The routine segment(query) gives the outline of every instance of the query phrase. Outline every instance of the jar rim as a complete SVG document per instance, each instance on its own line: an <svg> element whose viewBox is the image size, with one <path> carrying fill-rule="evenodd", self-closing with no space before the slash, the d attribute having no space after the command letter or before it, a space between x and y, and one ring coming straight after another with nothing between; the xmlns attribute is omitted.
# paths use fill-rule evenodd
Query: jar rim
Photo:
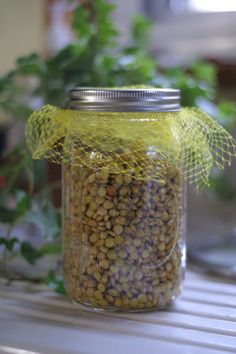
<svg viewBox="0 0 236 354"><path fill-rule="evenodd" d="M164 88L128 88L124 87L114 88L80 87L76 87L68 92L70 101L69 102L69 108L77 110L108 111L115 112L119 111L124 112L132 112L130 111L139 112L145 111L154 112L174 112L180 110L180 89Z"/></svg>

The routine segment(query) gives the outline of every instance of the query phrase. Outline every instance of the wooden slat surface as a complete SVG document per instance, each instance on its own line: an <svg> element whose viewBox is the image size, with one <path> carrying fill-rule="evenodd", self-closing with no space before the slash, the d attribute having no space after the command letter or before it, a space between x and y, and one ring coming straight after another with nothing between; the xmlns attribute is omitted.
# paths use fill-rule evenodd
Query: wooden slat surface
<svg viewBox="0 0 236 354"><path fill-rule="evenodd" d="M73 304L65 297L49 292L47 288L37 285L30 285L26 283L14 283L7 287L2 279L0 283L0 353L6 353L27 354L31 353L98 354L108 354L171 353L191 354L236 353L236 285L188 271L183 294L168 310L156 312L127 314L119 313L101 313L91 312Z"/></svg>

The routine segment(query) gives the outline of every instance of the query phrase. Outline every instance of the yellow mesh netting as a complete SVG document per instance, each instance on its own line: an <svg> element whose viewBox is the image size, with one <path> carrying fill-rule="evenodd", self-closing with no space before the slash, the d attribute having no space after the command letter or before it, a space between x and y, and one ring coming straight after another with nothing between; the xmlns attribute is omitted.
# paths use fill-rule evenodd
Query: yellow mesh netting
<svg viewBox="0 0 236 354"><path fill-rule="evenodd" d="M160 178L162 173L168 164L182 168L186 178L192 182L196 182L198 186L208 184L208 180L211 169L215 163L221 169L226 164L230 164L232 156L236 155L235 141L228 133L209 116L196 108L184 108L177 112L157 112L153 113L147 112L108 112L78 111L67 109L62 109L47 105L31 115L28 121L26 131L27 142L34 159L40 159L44 158L57 163L69 163L77 166L81 165L89 168L106 169L114 173L124 173L132 175L137 179Z"/></svg>

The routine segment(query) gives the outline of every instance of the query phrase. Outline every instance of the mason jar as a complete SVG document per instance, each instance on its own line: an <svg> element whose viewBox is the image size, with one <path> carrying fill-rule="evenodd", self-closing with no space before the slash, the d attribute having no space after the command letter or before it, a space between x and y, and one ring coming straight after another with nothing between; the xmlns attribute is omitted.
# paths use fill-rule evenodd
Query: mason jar
<svg viewBox="0 0 236 354"><path fill-rule="evenodd" d="M181 166L159 152L163 150L162 144L168 144L170 150L178 147L174 133L165 126L165 117L176 114L180 108L180 90L168 89L118 89L76 88L70 92L69 110L78 110L81 118L81 125L89 120L90 130L86 136L81 135L80 140L69 146L68 151L74 156L70 163L63 165L63 233L64 281L67 292L72 301L91 308L114 311L140 311L162 309L180 294L185 265L184 216L184 192ZM152 121L161 114L160 125L160 146L152 142ZM84 154L84 163L74 163L78 148L78 154ZM119 132L119 138L115 138L113 132ZM91 137L87 136L91 130Z"/></svg>

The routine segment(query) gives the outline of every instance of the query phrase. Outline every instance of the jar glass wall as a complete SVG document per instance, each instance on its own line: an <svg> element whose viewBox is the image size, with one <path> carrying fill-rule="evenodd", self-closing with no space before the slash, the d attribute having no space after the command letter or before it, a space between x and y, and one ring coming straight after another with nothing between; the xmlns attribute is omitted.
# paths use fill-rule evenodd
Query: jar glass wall
<svg viewBox="0 0 236 354"><path fill-rule="evenodd" d="M180 293L185 263L184 222L183 207L184 203L183 186L180 170L166 162L162 161L162 178L156 179L145 178L145 169L141 180L134 172L120 173L109 172L105 167L106 162L104 157L104 168L92 169L68 165L63 166L63 200L64 210L63 225L64 271L65 286L70 297L73 301L96 309L139 311L150 309L162 308L168 304ZM154 169L158 168L158 156L153 156L148 148L146 155L146 167Z"/></svg>

